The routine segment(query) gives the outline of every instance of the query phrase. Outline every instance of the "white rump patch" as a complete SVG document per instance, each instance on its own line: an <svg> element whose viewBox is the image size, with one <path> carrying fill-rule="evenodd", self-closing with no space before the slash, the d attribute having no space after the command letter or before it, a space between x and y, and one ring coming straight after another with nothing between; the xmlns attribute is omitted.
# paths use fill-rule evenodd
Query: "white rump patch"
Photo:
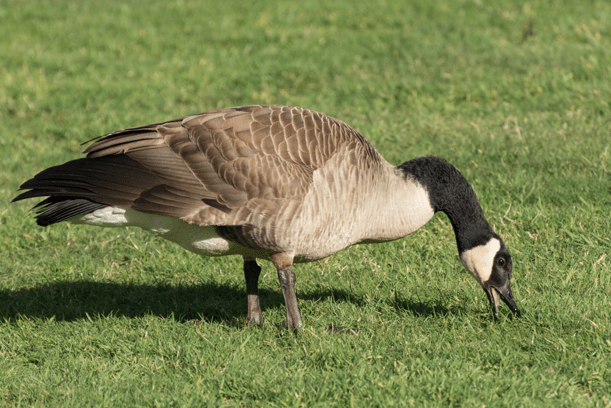
<svg viewBox="0 0 611 408"><path fill-rule="evenodd" d="M233 254L239 247L221 237L217 234L214 226L207 226L203 227L191 225L177 218L144 213L128 208L109 206L95 211L91 213L71 219L70 223L91 225L105 227L119 227L136 226L163 238L176 243L189 251L206 256L217 256Z"/></svg>
<svg viewBox="0 0 611 408"><path fill-rule="evenodd" d="M70 222L76 224L83 224L107 227L119 227L131 225L125 216L126 210L125 208L109 206L101 209L95 210L94 212L78 217L71 219Z"/></svg>
<svg viewBox="0 0 611 408"><path fill-rule="evenodd" d="M465 251L460 256L463 265L476 277L482 286L491 276L495 256L500 249L501 245L499 239L493 238L487 243Z"/></svg>

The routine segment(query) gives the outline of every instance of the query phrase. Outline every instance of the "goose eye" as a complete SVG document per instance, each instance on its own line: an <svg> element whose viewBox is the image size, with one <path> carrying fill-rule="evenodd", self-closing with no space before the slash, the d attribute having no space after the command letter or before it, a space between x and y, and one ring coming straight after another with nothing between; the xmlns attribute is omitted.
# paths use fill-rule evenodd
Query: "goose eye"
<svg viewBox="0 0 611 408"><path fill-rule="evenodd" d="M503 257L499 257L497 260L497 264L502 267L505 266L506 261L505 260Z"/></svg>

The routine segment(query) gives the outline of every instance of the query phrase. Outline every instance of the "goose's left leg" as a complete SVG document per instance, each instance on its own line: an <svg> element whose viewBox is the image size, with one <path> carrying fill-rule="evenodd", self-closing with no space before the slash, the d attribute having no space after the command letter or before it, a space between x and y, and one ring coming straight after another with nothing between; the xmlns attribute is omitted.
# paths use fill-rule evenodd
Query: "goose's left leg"
<svg viewBox="0 0 611 408"><path fill-rule="evenodd" d="M263 321L262 311L260 305L258 290L258 281L261 271L261 267L257 264L256 259L248 256L244 256L244 274L246 283L248 304L247 323L249 326L255 324L261 324Z"/></svg>

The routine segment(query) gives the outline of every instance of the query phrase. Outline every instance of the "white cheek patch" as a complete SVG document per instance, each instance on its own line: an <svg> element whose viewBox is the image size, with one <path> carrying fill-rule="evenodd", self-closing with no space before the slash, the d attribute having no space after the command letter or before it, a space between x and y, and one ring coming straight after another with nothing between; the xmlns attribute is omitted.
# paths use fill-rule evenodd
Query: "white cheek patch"
<svg viewBox="0 0 611 408"><path fill-rule="evenodd" d="M462 253L460 257L463 264L479 281L483 285L484 282L488 281L491 275L495 256L500 249L501 245L499 240L493 237L488 243L473 248Z"/></svg>

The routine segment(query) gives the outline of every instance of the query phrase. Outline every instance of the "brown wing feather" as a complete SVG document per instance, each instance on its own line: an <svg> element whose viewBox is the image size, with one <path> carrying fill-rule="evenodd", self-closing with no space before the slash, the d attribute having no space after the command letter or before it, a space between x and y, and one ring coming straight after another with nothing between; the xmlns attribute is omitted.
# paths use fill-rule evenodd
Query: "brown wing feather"
<svg viewBox="0 0 611 408"><path fill-rule="evenodd" d="M97 139L84 151L87 155L85 162L111 157L125 157L138 163L138 172L149 172L140 189L121 180L130 178L121 167L106 166L107 178L101 177L99 182L87 190L87 198L96 201L96 192L103 192L103 199L97 201L108 205L127 205L142 212L178 217L190 223L201 225L252 225L253 218L263 223L291 201L300 202L310 187L314 171L323 166L346 142L363 144L377 158L377 153L364 137L345 124L322 114L300 108L281 106L246 106L210 111L173 121L112 132ZM118 185L113 188L119 193L108 193L110 179ZM76 175L71 183L78 182L80 176ZM292 212L298 207L291 204ZM76 184L73 189L82 188ZM124 189L126 196L120 196Z"/></svg>

